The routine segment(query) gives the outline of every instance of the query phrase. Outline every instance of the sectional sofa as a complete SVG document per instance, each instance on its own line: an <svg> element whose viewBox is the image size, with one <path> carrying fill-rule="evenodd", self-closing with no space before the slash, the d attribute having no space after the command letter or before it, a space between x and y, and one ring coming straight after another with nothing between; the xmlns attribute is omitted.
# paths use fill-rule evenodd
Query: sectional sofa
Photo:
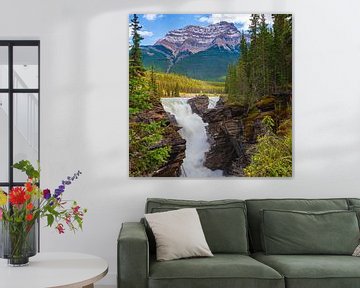
<svg viewBox="0 0 360 288"><path fill-rule="evenodd" d="M191 207L197 209L206 240L215 257L184 259L160 262L155 260L156 247L154 236L143 220L137 223L123 223L118 240L118 288L274 288L360 288L360 257L351 256L359 241L359 229L357 217L360 212L360 199L272 199L203 201L156 199L147 199L145 213L153 213Z"/></svg>

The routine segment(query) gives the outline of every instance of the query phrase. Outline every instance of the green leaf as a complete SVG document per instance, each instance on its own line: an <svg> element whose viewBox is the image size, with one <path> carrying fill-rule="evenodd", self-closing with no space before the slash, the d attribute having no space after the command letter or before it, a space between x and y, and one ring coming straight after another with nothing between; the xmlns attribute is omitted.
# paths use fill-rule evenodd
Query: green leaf
<svg viewBox="0 0 360 288"><path fill-rule="evenodd" d="M40 168L36 169L33 166L30 161L26 160L22 160L18 162L14 164L13 163L13 168L17 169L23 172L30 178L37 180L39 180L40 176Z"/></svg>
<svg viewBox="0 0 360 288"><path fill-rule="evenodd" d="M47 220L48 224L47 222L48 226L50 226L51 227L54 221L54 216L50 214L47 215Z"/></svg>

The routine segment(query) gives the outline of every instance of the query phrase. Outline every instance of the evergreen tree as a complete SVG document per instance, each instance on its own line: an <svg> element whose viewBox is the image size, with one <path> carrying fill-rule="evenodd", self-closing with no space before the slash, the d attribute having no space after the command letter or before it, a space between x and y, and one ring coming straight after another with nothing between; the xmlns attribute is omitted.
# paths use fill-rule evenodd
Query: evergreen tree
<svg viewBox="0 0 360 288"><path fill-rule="evenodd" d="M246 74L245 63L242 59L237 66L237 79L236 83L237 87L236 86L237 91L236 98L236 102L243 105L248 104L246 105L251 105L253 101L249 88L248 78Z"/></svg>
<svg viewBox="0 0 360 288"><path fill-rule="evenodd" d="M175 97L179 97L180 95L180 93L179 84L176 82L174 94Z"/></svg>
<svg viewBox="0 0 360 288"><path fill-rule="evenodd" d="M241 58L239 59L242 59L246 61L247 56L248 52L248 46L246 40L244 31L242 31L241 34L240 46L240 50Z"/></svg>
<svg viewBox="0 0 360 288"><path fill-rule="evenodd" d="M150 91L148 81L145 79L144 74L145 70L143 66L141 54L140 43L143 38L140 36L139 31L142 27L139 23L138 17L135 13L131 20L132 42L132 47L129 54L129 110L130 114L136 114L142 110L147 109L151 107L150 98Z"/></svg>
<svg viewBox="0 0 360 288"><path fill-rule="evenodd" d="M261 76L259 72L260 68L260 57L258 41L260 25L260 14L252 14L250 18L249 32L251 41L250 44L248 57L249 57L248 61L249 67L249 82L252 95L250 97L258 99L261 92L260 91L259 87L260 81Z"/></svg>
<svg viewBox="0 0 360 288"><path fill-rule="evenodd" d="M288 14L280 14L272 15L274 24L270 29L264 14L252 14L250 18L250 24L249 29L250 43L246 42L245 36L242 32L240 44L240 57L236 67L235 72L233 65L229 65L225 83L225 93L227 93L230 101L240 103L244 102L250 104L257 100L274 92L288 92L291 90L292 74L292 17Z"/></svg>
<svg viewBox="0 0 360 288"><path fill-rule="evenodd" d="M157 84L156 77L153 66L151 66L150 77L150 91L151 97L152 99L156 99L158 96L158 88Z"/></svg>
<svg viewBox="0 0 360 288"><path fill-rule="evenodd" d="M260 18L259 14L251 14L250 20L249 31L251 39L251 44L256 46L257 35L258 35L260 23Z"/></svg>
<svg viewBox="0 0 360 288"><path fill-rule="evenodd" d="M266 22L265 14L261 14L260 21L258 41L259 50L258 48L259 66L258 72L259 76L259 95L260 97L268 95L272 91L270 83L271 77L271 68L270 55L271 51L272 39L270 32L268 28L268 24Z"/></svg>
<svg viewBox="0 0 360 288"><path fill-rule="evenodd" d="M142 55L140 45L141 40L143 40L143 39L139 33L139 32L142 28L142 27L139 22L138 16L135 14L133 14L133 19L132 17L130 26L131 28L132 42L132 46L129 55L129 73L130 78L136 76L143 76L145 70L143 66L142 59Z"/></svg>
<svg viewBox="0 0 360 288"><path fill-rule="evenodd" d="M292 16L288 14L274 14L273 17L274 25L273 23L274 37L273 47L274 55L273 61L274 69L274 73L275 91L280 92L286 90L288 90L292 80Z"/></svg>

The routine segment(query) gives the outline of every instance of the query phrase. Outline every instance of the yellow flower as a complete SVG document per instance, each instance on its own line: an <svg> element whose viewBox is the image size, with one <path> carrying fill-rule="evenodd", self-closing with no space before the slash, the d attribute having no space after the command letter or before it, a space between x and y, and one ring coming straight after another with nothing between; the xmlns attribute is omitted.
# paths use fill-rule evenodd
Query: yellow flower
<svg viewBox="0 0 360 288"><path fill-rule="evenodd" d="M0 189L0 206L3 206L7 204L7 197L5 193Z"/></svg>

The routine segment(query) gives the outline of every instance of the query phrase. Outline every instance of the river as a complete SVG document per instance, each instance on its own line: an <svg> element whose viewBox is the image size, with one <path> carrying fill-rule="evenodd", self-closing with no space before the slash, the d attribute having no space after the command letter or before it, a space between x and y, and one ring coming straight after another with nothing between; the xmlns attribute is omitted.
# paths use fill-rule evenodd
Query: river
<svg viewBox="0 0 360 288"><path fill-rule="evenodd" d="M183 97L178 97L174 98L161 98L161 102L165 110L175 116L177 123L182 129L179 130L180 136L186 140L186 145L185 158L182 167L182 177L223 177L223 171L219 170L213 171L204 166L205 157L205 153L209 151L210 147L206 130L207 123L204 122L200 116L192 112L190 105L186 102L191 98ZM209 109L214 108L220 97L209 97Z"/></svg>

